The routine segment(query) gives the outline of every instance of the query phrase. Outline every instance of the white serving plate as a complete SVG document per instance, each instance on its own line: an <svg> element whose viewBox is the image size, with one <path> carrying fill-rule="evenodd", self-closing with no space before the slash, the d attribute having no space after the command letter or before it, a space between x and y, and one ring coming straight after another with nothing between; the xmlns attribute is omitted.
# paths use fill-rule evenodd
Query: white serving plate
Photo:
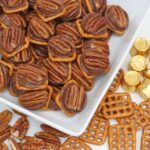
<svg viewBox="0 0 150 150"><path fill-rule="evenodd" d="M97 108L97 107L106 91L111 83L118 70L126 57L129 51L131 45L129 45L130 41L135 37L135 33L137 30L139 26L144 19L143 19L150 5L150 1L148 0L108 0L108 3L113 4L117 4L121 6L128 12L130 20L130 24L124 36L120 37L114 35L111 37L110 44L110 52L111 52L110 56L111 68L110 72L106 75L97 79L95 83L94 87L92 91L88 93L88 100L86 106L82 112L71 118L66 116L61 112L49 111L30 111L22 107L18 102L17 98L15 97L10 96L10 95L6 90L4 93L0 94L0 102L2 102L11 107L32 117L41 122L45 123L66 133L77 136L81 134L86 128Z"/></svg>

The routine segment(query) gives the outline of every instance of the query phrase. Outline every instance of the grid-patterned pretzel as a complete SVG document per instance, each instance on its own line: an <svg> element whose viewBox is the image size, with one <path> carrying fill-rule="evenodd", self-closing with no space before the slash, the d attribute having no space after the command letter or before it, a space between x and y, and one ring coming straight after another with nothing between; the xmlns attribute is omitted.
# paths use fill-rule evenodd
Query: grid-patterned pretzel
<svg viewBox="0 0 150 150"><path fill-rule="evenodd" d="M129 125L112 125L109 129L109 138L108 136L109 144L109 150L136 150L136 131L133 126Z"/></svg>
<svg viewBox="0 0 150 150"><path fill-rule="evenodd" d="M88 127L84 133L80 136L81 137L79 138L85 142L92 143L90 144L100 145L104 144L107 136L108 135L109 121L103 118L102 118L95 116L94 116L91 121Z"/></svg>
<svg viewBox="0 0 150 150"><path fill-rule="evenodd" d="M140 108L144 111L145 115L147 115L150 119L150 101L148 100L146 101L145 101L140 104Z"/></svg>
<svg viewBox="0 0 150 150"><path fill-rule="evenodd" d="M150 148L150 125L146 126L143 130L141 141L141 150L149 150Z"/></svg>
<svg viewBox="0 0 150 150"><path fill-rule="evenodd" d="M60 149L61 150L92 150L90 147L78 138L76 137L69 137L63 144Z"/></svg>
<svg viewBox="0 0 150 150"><path fill-rule="evenodd" d="M148 124L150 120L144 113L142 109L135 103L133 103L133 111L132 115L128 117L122 118L117 119L120 124L131 124L136 130L140 130L140 129Z"/></svg>
<svg viewBox="0 0 150 150"><path fill-rule="evenodd" d="M113 81L110 86L108 90L110 92L115 92L119 87L121 83L124 73L123 69L120 69Z"/></svg>
<svg viewBox="0 0 150 150"><path fill-rule="evenodd" d="M124 92L120 93L112 93L108 95L104 101L102 108L102 110L104 117L108 119L112 119L124 117L130 116L132 114L132 110L133 106L132 107L131 97L128 93Z"/></svg>

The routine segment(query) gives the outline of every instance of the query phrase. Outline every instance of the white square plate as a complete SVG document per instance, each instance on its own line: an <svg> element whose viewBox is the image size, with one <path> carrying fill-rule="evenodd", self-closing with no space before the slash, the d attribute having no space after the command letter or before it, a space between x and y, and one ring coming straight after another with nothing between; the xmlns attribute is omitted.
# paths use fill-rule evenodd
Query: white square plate
<svg viewBox="0 0 150 150"><path fill-rule="evenodd" d="M71 135L77 136L81 134L86 128L92 117L96 109L102 98L112 81L114 77L121 65L129 51L130 45L129 44L131 40L135 36L134 32L135 33L138 27L144 19L143 19L147 10L150 5L150 1L148 0L108 0L109 5L110 4L117 4L121 6L128 12L130 20L130 24L124 36L120 37L113 35L109 43L110 45L110 52L111 52L110 56L111 68L110 72L106 75L97 79L95 83L94 87L92 91L88 93L88 100L86 106L82 112L71 118L70 118L66 116L61 112L49 111L44 112L38 111L30 111L22 107L18 102L17 98L15 97L10 96L10 95L6 90L5 92L0 94L0 101L13 108L17 109L17 110L26 114L38 120Z"/></svg>

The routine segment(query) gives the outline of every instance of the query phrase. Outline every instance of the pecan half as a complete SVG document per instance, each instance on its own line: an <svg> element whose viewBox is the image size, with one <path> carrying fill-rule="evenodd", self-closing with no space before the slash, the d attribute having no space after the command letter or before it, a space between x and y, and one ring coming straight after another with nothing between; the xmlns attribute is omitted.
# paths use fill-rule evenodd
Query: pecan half
<svg viewBox="0 0 150 150"><path fill-rule="evenodd" d="M128 26L129 22L128 14L127 13L124 9L117 5L110 5L112 6L108 6L106 10L105 14L108 24L108 28L115 33L119 35L123 35Z"/></svg>
<svg viewBox="0 0 150 150"><path fill-rule="evenodd" d="M54 149L59 149L61 145L60 139L56 136L45 132L37 132L35 135L35 137L41 139L45 142L50 144L56 148Z"/></svg>
<svg viewBox="0 0 150 150"><path fill-rule="evenodd" d="M48 72L48 78L51 84L56 85L63 84L67 82L71 77L71 63L59 62L55 62L51 61L48 57L48 59L44 59L43 62L43 64L46 68Z"/></svg>
<svg viewBox="0 0 150 150"><path fill-rule="evenodd" d="M34 90L45 89L47 87L48 83L48 79L47 70L43 67L40 66L36 64L22 64L17 67L15 78L16 76L16 85L17 89L22 90Z"/></svg>
<svg viewBox="0 0 150 150"><path fill-rule="evenodd" d="M25 20L24 17L18 14L3 14L0 18L0 23L2 26L2 27L6 28L7 27L16 26L22 28L26 28L27 25Z"/></svg>
<svg viewBox="0 0 150 150"><path fill-rule="evenodd" d="M77 83L78 81L78 85L79 84L85 88L85 90L91 90L93 87L94 83L93 79L90 79L86 78L86 77L79 68L77 64L78 63L73 62L75 63L72 63L72 77Z"/></svg>
<svg viewBox="0 0 150 150"><path fill-rule="evenodd" d="M77 27L79 31L83 38L103 38L103 39L107 38L107 23L106 18L99 13L92 13L85 15L83 19L80 19L76 21Z"/></svg>
<svg viewBox="0 0 150 150"><path fill-rule="evenodd" d="M29 120L28 122L27 118L23 117L21 118L19 118L11 128L11 130L10 131L12 136L18 139L23 139L25 136L29 127Z"/></svg>
<svg viewBox="0 0 150 150"><path fill-rule="evenodd" d="M51 37L48 43L48 50L49 58L53 61L60 61L67 62L75 60L76 56L75 46L75 42L71 39L70 40L69 36L62 34L63 35L59 35Z"/></svg>
<svg viewBox="0 0 150 150"><path fill-rule="evenodd" d="M51 99L52 92L52 88L50 87L48 87L48 89L33 91L23 92L25 93L20 94L19 99L20 104L24 106L26 108L32 110L47 110L49 107Z"/></svg>
<svg viewBox="0 0 150 150"><path fill-rule="evenodd" d="M60 137L68 137L69 135L62 132L56 129L44 124L42 124L41 127L44 131L50 134Z"/></svg>
<svg viewBox="0 0 150 150"><path fill-rule="evenodd" d="M4 12L7 13L14 13L26 10L27 8L28 10L28 5L29 5L27 0L1 0L2 7Z"/></svg>
<svg viewBox="0 0 150 150"><path fill-rule="evenodd" d="M43 20L38 17L33 17L35 18L32 18L28 26L27 36L28 36L31 43L41 45L47 45L49 37L50 38L53 34L54 36L54 25L53 23L50 27L50 23L48 24L43 21Z"/></svg>
<svg viewBox="0 0 150 150"><path fill-rule="evenodd" d="M12 66L7 63L5 63L5 62L0 60L0 92L1 92L8 86L11 74L12 74L12 70L13 70Z"/></svg>
<svg viewBox="0 0 150 150"><path fill-rule="evenodd" d="M108 42L107 41L103 41L95 39L88 39L83 42L82 52L87 49L92 48L97 48L101 50L103 50L101 51L107 55L109 55L110 54Z"/></svg>
<svg viewBox="0 0 150 150"><path fill-rule="evenodd" d="M32 19L39 16L37 14L35 11L31 11L29 12L25 15L25 19L28 24L29 24Z"/></svg>
<svg viewBox="0 0 150 150"><path fill-rule="evenodd" d="M73 40L74 42L75 40L76 48L77 48L81 47L82 41L81 35L79 33L75 24L76 23L67 22L63 22L65 23L62 23L56 26L56 33L59 34L64 34L68 36L69 36L69 38Z"/></svg>
<svg viewBox="0 0 150 150"><path fill-rule="evenodd" d="M107 0L85 0L88 10L90 13L95 13L93 12L100 13L104 13L106 9L107 5Z"/></svg>
<svg viewBox="0 0 150 150"><path fill-rule="evenodd" d="M8 126L12 118L12 112L9 111L9 110L5 110L1 112L0 115L0 134L2 130L3 132Z"/></svg>
<svg viewBox="0 0 150 150"><path fill-rule="evenodd" d="M10 137L11 133L10 135L10 129L11 127L7 125L7 127L6 125L4 129L3 127L3 131L1 127L0 129L1 130L0 133L0 143L4 142L6 140Z"/></svg>
<svg viewBox="0 0 150 150"><path fill-rule="evenodd" d="M27 48L28 49L25 49L19 52L14 56L9 58L5 58L3 59L11 63L15 66L19 65L20 64L26 64L30 63L28 64L33 63L34 59L34 57L33 57L31 49Z"/></svg>
<svg viewBox="0 0 150 150"><path fill-rule="evenodd" d="M24 91L17 89L16 84L16 74L14 73L11 77L9 81L8 89L10 94L13 96L18 96Z"/></svg>
<svg viewBox="0 0 150 150"><path fill-rule="evenodd" d="M97 48L88 48L90 49L86 49L82 54L78 56L78 64L81 70L87 78L91 78L95 77L99 75L101 75L108 72L109 70L109 60L108 55L107 55L101 50Z"/></svg>
<svg viewBox="0 0 150 150"><path fill-rule="evenodd" d="M40 139L35 137L30 137L28 136L24 138L24 143L20 143L20 146L22 150L57 150L53 144L51 144L47 143Z"/></svg>
<svg viewBox="0 0 150 150"><path fill-rule="evenodd" d="M36 59L47 58L48 58L48 51L47 46L42 46L33 44L31 45L30 45L29 49L31 50L33 54Z"/></svg>
<svg viewBox="0 0 150 150"><path fill-rule="evenodd" d="M81 4L81 0L64 0L64 2L63 2L65 10L66 10L63 16L62 15L62 20L66 21L70 21L78 18L81 16L81 10L82 12L81 7L82 9Z"/></svg>
<svg viewBox="0 0 150 150"><path fill-rule="evenodd" d="M0 150L8 150L8 146L4 143L1 143L0 146Z"/></svg>
<svg viewBox="0 0 150 150"><path fill-rule="evenodd" d="M86 101L87 98L86 93L83 87L79 85L76 81L72 80L71 80L65 84L61 90L57 97L56 102L64 113L69 116L72 116L76 114L77 113L82 111L85 105Z"/></svg>
<svg viewBox="0 0 150 150"><path fill-rule="evenodd" d="M64 16L65 10L63 6L63 1L61 0L37 0L36 4L35 5L35 9L37 12L37 13L39 16L41 18L46 22L50 21L62 16L63 14Z"/></svg>
<svg viewBox="0 0 150 150"><path fill-rule="evenodd" d="M28 47L29 43L27 39L26 37L25 39L25 35L23 30L22 29L15 26L11 26L13 27L9 27L5 29L0 32L0 53L6 57L11 57L15 55L19 52L23 50Z"/></svg>

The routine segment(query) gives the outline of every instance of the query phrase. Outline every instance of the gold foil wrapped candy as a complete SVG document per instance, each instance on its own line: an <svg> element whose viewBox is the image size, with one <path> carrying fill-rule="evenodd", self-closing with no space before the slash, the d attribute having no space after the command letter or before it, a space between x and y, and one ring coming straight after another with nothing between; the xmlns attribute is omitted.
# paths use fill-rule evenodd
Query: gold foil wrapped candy
<svg viewBox="0 0 150 150"><path fill-rule="evenodd" d="M130 92L135 92L137 88L138 84L139 85L141 81L141 76L138 72L134 71L129 71L125 73L124 76L122 86L125 91Z"/></svg>
<svg viewBox="0 0 150 150"><path fill-rule="evenodd" d="M147 40L147 39L140 37L141 38L137 38L134 43L132 47L131 52L130 51L131 56L140 55L147 56L148 55L150 46L148 41Z"/></svg>
<svg viewBox="0 0 150 150"><path fill-rule="evenodd" d="M142 96L142 98L146 100L150 98L150 80L145 78L143 82L139 85L138 89L138 93Z"/></svg>

